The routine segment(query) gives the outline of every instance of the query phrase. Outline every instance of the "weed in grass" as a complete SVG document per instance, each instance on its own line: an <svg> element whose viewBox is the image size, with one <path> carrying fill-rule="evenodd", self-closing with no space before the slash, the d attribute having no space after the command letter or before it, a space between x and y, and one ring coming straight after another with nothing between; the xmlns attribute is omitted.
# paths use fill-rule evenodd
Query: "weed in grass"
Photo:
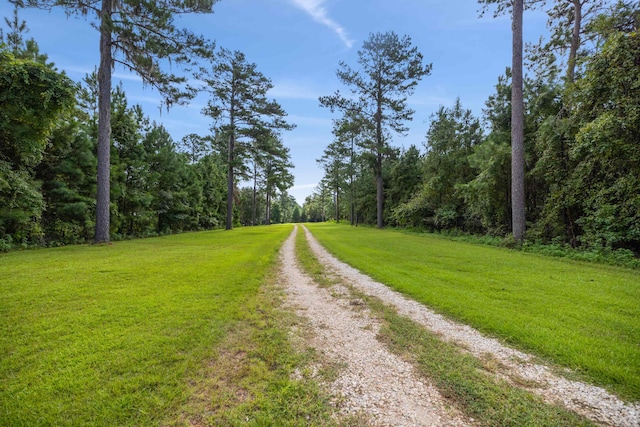
<svg viewBox="0 0 640 427"><path fill-rule="evenodd" d="M491 353L483 353L480 358L483 367L486 371L494 373L498 371L503 368L503 364Z"/></svg>
<svg viewBox="0 0 640 427"><path fill-rule="evenodd" d="M532 353L552 363L572 370L572 375L585 381L606 387L628 400L640 400L640 313L640 272L632 270L554 258L449 240L429 235L332 224L314 224L307 225L318 240L334 255L377 280L447 316L494 336L524 351Z"/></svg>

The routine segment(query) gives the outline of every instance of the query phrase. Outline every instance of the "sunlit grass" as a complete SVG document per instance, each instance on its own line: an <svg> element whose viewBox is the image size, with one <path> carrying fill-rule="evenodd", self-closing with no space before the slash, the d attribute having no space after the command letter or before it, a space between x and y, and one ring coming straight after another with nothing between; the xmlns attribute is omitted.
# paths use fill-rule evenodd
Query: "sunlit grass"
<svg viewBox="0 0 640 427"><path fill-rule="evenodd" d="M280 246L291 230L291 226L272 226L187 234L122 242L109 246L79 246L8 253L0 256L0 425L152 425L178 422L192 405L194 389L199 384L209 383L207 366L225 351L219 347L240 330L249 330L243 337L243 344L252 351L247 360L266 361L243 376L244 387L252 390L264 388L236 405L244 405L243 420L282 416L275 396L296 396L306 399L315 392L302 383L286 383L294 362L301 361L287 345L285 325L261 290L267 278L273 271ZM222 388L211 395L203 407L211 409L228 389Z"/></svg>
<svg viewBox="0 0 640 427"><path fill-rule="evenodd" d="M522 349L533 352L562 366L568 367L593 382L615 391L626 399L640 400L640 275L638 271L571 261L458 242L431 236L332 224L310 224L309 229L336 256L378 280L417 300L445 314L505 340Z"/></svg>

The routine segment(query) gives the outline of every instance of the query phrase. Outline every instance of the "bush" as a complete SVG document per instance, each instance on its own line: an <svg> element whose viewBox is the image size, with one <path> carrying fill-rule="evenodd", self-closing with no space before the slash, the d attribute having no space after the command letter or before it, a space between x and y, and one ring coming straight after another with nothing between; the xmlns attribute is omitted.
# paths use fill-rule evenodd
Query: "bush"
<svg viewBox="0 0 640 427"><path fill-rule="evenodd" d="M12 237L10 235L0 239L0 252L7 252L14 248Z"/></svg>

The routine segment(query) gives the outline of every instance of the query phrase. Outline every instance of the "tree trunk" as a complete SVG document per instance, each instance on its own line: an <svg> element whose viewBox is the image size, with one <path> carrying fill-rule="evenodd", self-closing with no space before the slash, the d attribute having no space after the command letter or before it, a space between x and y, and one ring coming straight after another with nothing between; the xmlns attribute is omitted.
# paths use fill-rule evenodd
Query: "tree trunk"
<svg viewBox="0 0 640 427"><path fill-rule="evenodd" d="M97 163L97 187L96 206L95 243L110 242L110 151L111 125L110 121L111 95L112 52L111 27L111 0L102 0L100 36L100 63L98 75L98 110L99 116L98 120Z"/></svg>
<svg viewBox="0 0 640 427"><path fill-rule="evenodd" d="M355 225L355 198L354 175L354 139L352 136L351 141L351 148L350 171L350 190L351 195L350 212L350 222L352 226Z"/></svg>
<svg viewBox="0 0 640 427"><path fill-rule="evenodd" d="M357 186L357 182L354 182L354 205L353 209L355 220L355 225L357 228L358 224L358 206L357 199L358 193Z"/></svg>
<svg viewBox="0 0 640 427"><path fill-rule="evenodd" d="M233 217L233 200L234 178L234 169L233 165L234 157L234 135L232 131L229 137L228 152L228 169L227 192L227 201L226 224L226 230L231 230L233 225L232 223Z"/></svg>
<svg viewBox="0 0 640 427"><path fill-rule="evenodd" d="M340 210L339 206L340 202L339 185L339 173L338 166L336 163L335 168L335 212L336 222L340 222L340 215L339 217Z"/></svg>
<svg viewBox="0 0 640 427"><path fill-rule="evenodd" d="M376 124L376 170L376 184L377 224L377 228L383 228L384 224L383 219L383 208L384 204L383 195L382 160L383 141L382 128L382 94L379 88L378 101L378 108L375 116Z"/></svg>
<svg viewBox="0 0 640 427"><path fill-rule="evenodd" d="M269 184L267 182L266 189L266 212L265 221L266 225L270 225L270 207L271 203L270 188Z"/></svg>
<svg viewBox="0 0 640 427"><path fill-rule="evenodd" d="M574 24L571 43L568 62L567 81L570 84L574 82L575 78L575 72L577 53L580 43L580 34L582 22L582 5L581 0L573 0L574 10Z"/></svg>
<svg viewBox="0 0 640 427"><path fill-rule="evenodd" d="M512 66L512 121L511 125L512 161L512 230L515 241L523 242L526 226L525 211L525 183L524 140L524 116L523 93L523 0L514 0L513 7L513 43Z"/></svg>
<svg viewBox="0 0 640 427"><path fill-rule="evenodd" d="M252 211L252 226L256 226L257 208L257 168L255 162L254 163L254 177L253 190Z"/></svg>
<svg viewBox="0 0 640 427"><path fill-rule="evenodd" d="M336 222L340 223L340 208L339 210L340 198L339 190L336 186L336 195L335 200L336 198L335 205L335 212Z"/></svg>
<svg viewBox="0 0 640 427"><path fill-rule="evenodd" d="M382 229L384 225L383 218L383 208L384 204L383 195L383 183L381 163L381 154L377 157L379 158L378 163L376 174L376 179L377 199L376 197L377 205L377 227Z"/></svg>

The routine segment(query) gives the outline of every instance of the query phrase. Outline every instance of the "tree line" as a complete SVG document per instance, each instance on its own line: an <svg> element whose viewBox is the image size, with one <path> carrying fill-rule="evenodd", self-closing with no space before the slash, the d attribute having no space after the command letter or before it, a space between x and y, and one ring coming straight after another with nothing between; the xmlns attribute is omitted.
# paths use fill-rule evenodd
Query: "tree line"
<svg viewBox="0 0 640 427"><path fill-rule="evenodd" d="M526 67L522 82L522 206L527 240L592 249L620 249L640 254L640 41L640 4L636 1L566 0L524 1L525 9L540 8L548 13L549 38L527 46L524 55ZM318 161L325 173L322 181L305 203L304 212L310 221L348 220L353 224L387 225L498 236L514 236L512 170L513 105L513 68L507 67L478 118L458 100L450 107L441 106L432 116L422 150L415 143L405 150L392 146L392 132L402 132L413 113L405 104L413 86L430 71L408 37L400 38L393 32L372 34L359 52L357 70L341 62L336 75L352 91L348 97L339 93L319 99L322 104L342 114L334 121L333 138ZM484 11L518 14L511 0L480 0Z"/></svg>
<svg viewBox="0 0 640 427"><path fill-rule="evenodd" d="M19 20L17 3L13 16L5 18L6 32L0 30L0 228L0 250L33 245L52 246L89 241L104 242L109 240L215 228L287 222L300 217L300 208L287 190L293 183L289 151L282 141L282 131L294 128L285 119L286 113L275 100L267 100L266 93L273 85L241 52L232 52L185 31L174 28L168 16L175 10L145 3L141 10L126 2L127 10L112 13L108 29L118 37L111 38L110 49L121 54L120 61L161 91L167 104L184 102L203 90L211 96L202 113L213 119L209 135L191 134L176 142L162 125L148 119L139 105L130 105L121 84L113 87L102 69L90 73L80 82L73 82L41 53L35 40L25 40L26 22ZM185 77L163 73L156 63L172 55L192 66L191 73L205 84L199 88L188 87ZM90 13L80 3L67 2L64 6L79 13ZM101 185L106 192L106 213L100 214ZM137 14L145 14L144 7L160 7L136 21ZM159 45L153 41L164 31L169 37ZM147 34L151 18L157 20L154 34ZM33 1L31 6L46 7L54 4ZM106 155L100 147L103 136L107 138ZM250 187L238 188L238 182L250 182ZM191 6L186 2L181 12L189 11ZM153 45L157 51L147 50L146 44ZM172 1L171 6L179 9L179 2ZM106 161L106 173L100 166ZM134 27L143 33L131 32Z"/></svg>

